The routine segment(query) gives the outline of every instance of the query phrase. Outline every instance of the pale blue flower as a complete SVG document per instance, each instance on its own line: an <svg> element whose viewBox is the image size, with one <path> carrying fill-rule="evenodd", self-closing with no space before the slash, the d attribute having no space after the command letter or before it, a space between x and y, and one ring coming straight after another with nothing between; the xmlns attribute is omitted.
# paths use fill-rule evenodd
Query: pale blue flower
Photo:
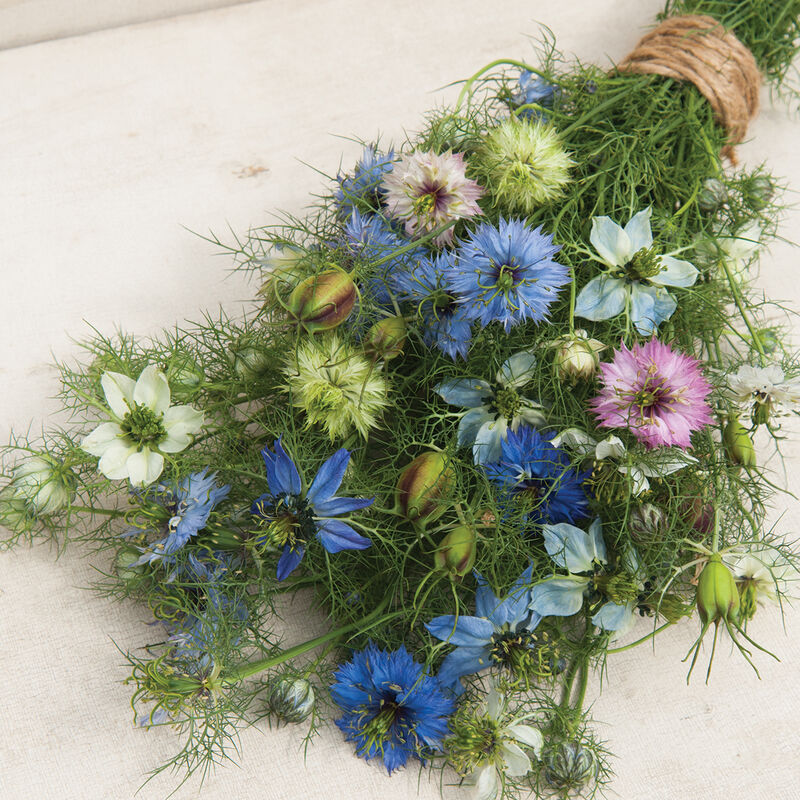
<svg viewBox="0 0 800 800"><path fill-rule="evenodd" d="M449 404L469 409L461 418L458 433L458 447L472 445L474 462L479 465L500 461L502 443L505 439L509 428L516 433L521 424L540 425L545 421L541 405L521 396L517 390L530 382L534 374L535 357L529 351L522 351L510 356L501 366L492 384L484 380L464 378L445 381L435 387L435 391Z"/></svg>
<svg viewBox="0 0 800 800"><path fill-rule="evenodd" d="M518 107L528 106L533 104L546 108L551 108L560 91L555 85L528 70L523 70L518 79L517 91L512 96L512 103ZM518 112L518 116L534 119L547 119L547 114L540 109L528 108L523 108Z"/></svg>
<svg viewBox="0 0 800 800"><path fill-rule="evenodd" d="M670 318L678 303L665 287L688 287L694 285L699 273L691 263L675 258L669 254L661 255L654 249L650 220L652 209L648 207L634 215L624 228L605 216L594 217L590 239L602 262L610 269L590 280L577 296L575 315L595 321L610 319L626 311L639 334L646 336L653 334L660 323Z"/></svg>

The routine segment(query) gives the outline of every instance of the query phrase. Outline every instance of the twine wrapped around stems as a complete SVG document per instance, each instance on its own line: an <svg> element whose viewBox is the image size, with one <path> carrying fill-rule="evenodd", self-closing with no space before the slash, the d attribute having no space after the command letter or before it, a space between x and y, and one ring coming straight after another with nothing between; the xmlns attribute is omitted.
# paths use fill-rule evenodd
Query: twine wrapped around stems
<svg viewBox="0 0 800 800"><path fill-rule="evenodd" d="M693 83L711 105L717 120L727 131L731 143L722 153L733 158L732 145L741 142L745 137L748 125L758 112L761 76L752 53L735 36L712 17L701 15L683 15L666 19L653 30L643 36L632 52L617 66L620 71L659 75Z"/></svg>

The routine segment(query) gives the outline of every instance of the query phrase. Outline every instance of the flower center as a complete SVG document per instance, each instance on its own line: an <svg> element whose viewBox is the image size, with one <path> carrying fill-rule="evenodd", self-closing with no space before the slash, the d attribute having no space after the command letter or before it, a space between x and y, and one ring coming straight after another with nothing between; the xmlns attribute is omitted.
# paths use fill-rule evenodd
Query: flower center
<svg viewBox="0 0 800 800"><path fill-rule="evenodd" d="M629 575L625 573L618 573L612 575L596 574L592 579L595 590L601 593L609 600L620 605L625 605L638 599L640 592L639 584Z"/></svg>
<svg viewBox="0 0 800 800"><path fill-rule="evenodd" d="M128 411L120 425L126 436L141 446L149 446L164 440L167 436L167 432L163 424L163 414L157 414L145 406L134 404L133 408Z"/></svg>
<svg viewBox="0 0 800 800"><path fill-rule="evenodd" d="M266 522L266 534L261 536L260 540L280 548L288 546L293 550L305 545L316 534L316 524L314 520L313 511L307 500L296 495L284 494L276 498L271 505L259 504L256 511Z"/></svg>
<svg viewBox="0 0 800 800"><path fill-rule="evenodd" d="M495 665L505 667L518 679L527 685L529 676L548 677L553 675L558 661L558 655L549 635L545 632L540 633L522 630L515 633L505 629L494 634L491 639L490 648L490 657Z"/></svg>
<svg viewBox="0 0 800 800"><path fill-rule="evenodd" d="M386 742L390 737L392 729L403 721L404 714L402 705L395 699L388 699L382 698L380 702L380 710L363 727L363 740L357 751L359 755L372 755L375 749L382 753ZM402 691L401 687L396 686L397 691Z"/></svg>
<svg viewBox="0 0 800 800"><path fill-rule="evenodd" d="M522 400L518 393L512 388L508 387L497 388L494 394L492 405L498 415L506 420L509 425L517 414L522 406Z"/></svg>
<svg viewBox="0 0 800 800"><path fill-rule="evenodd" d="M623 268L628 278L632 280L650 279L665 269L657 249L655 246L648 248L642 248L635 253Z"/></svg>
<svg viewBox="0 0 800 800"><path fill-rule="evenodd" d="M512 258L511 263L500 265L496 276L496 285L499 290L505 293L511 290L516 285L516 267Z"/></svg>
<svg viewBox="0 0 800 800"><path fill-rule="evenodd" d="M430 314L438 320L452 312L454 303L454 298L441 288L436 288L426 299L421 305L418 313L423 319ZM422 305L429 304L431 309L428 313L422 312Z"/></svg>
<svg viewBox="0 0 800 800"><path fill-rule="evenodd" d="M630 401L631 406L638 409L643 418L651 415L651 410L668 405L673 401L669 391L664 385L665 379L659 375L655 364L651 364L647 370L643 382L634 393Z"/></svg>
<svg viewBox="0 0 800 800"><path fill-rule="evenodd" d="M475 769L488 764L497 763L501 755L502 732L497 721L492 719L487 715L477 715L473 712L458 715L450 724L454 734L446 743L447 753L453 766L460 775L471 774Z"/></svg>
<svg viewBox="0 0 800 800"><path fill-rule="evenodd" d="M427 218L431 217L436 207L438 196L436 191L432 189L414 199L413 204L413 210L415 215L419 218Z"/></svg>

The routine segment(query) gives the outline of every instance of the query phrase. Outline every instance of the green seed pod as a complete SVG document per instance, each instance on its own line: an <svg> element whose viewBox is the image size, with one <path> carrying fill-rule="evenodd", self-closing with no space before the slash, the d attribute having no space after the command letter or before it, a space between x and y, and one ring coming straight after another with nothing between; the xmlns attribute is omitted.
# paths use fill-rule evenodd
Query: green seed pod
<svg viewBox="0 0 800 800"><path fill-rule="evenodd" d="M453 576L462 577L470 572L475 562L477 535L475 529L466 525L460 525L447 533L440 543L438 548L434 554L434 561L436 569L446 572Z"/></svg>
<svg viewBox="0 0 800 800"><path fill-rule="evenodd" d="M760 174L753 177L748 183L746 193L746 199L751 208L756 211L760 211L767 207L773 198L775 194L776 187L774 181L770 176L764 174Z"/></svg>
<svg viewBox="0 0 800 800"><path fill-rule="evenodd" d="M286 723L298 723L308 718L313 709L315 701L315 693L311 683L307 680L300 678L283 677L273 684L269 692L268 703L270 711Z"/></svg>
<svg viewBox="0 0 800 800"><path fill-rule="evenodd" d="M144 565L132 566L142 555L140 551L133 547L125 546L118 551L114 561L114 565L117 575L122 581L127 582L133 581L140 577L144 573L145 569Z"/></svg>
<svg viewBox="0 0 800 800"><path fill-rule="evenodd" d="M596 777L597 771L597 762L592 751L575 742L561 742L548 749L544 756L545 767L544 774L544 780L552 788L569 792L580 790Z"/></svg>
<svg viewBox="0 0 800 800"><path fill-rule="evenodd" d="M729 196L727 188L722 182L715 178L710 178L705 180L697 196L697 203L701 210L707 212L712 212L716 210L727 201Z"/></svg>
<svg viewBox="0 0 800 800"><path fill-rule="evenodd" d="M9 485L0 490L0 525L15 533L24 533L33 529L35 520L31 513L25 500L16 494L13 486Z"/></svg>
<svg viewBox="0 0 800 800"><path fill-rule="evenodd" d="M371 326L364 341L364 350L366 355L373 360L381 359L388 361L397 357L402 354L402 349L406 340L406 323L402 316L394 316L383 319Z"/></svg>
<svg viewBox="0 0 800 800"><path fill-rule="evenodd" d="M747 431L736 417L729 417L723 432L723 441L726 453L732 463L747 467L754 467L756 463L756 456L754 446L751 438Z"/></svg>
<svg viewBox="0 0 800 800"><path fill-rule="evenodd" d="M448 506L443 500L449 494L455 478L454 471L446 455L438 451L428 451L415 458L402 472L396 485L396 510L409 520L424 525L440 516Z"/></svg>
<svg viewBox="0 0 800 800"><path fill-rule="evenodd" d="M740 604L739 592L734 578L730 570L722 562L719 554L713 554L699 576L696 594L698 611L703 625L713 622L717 623L721 620L734 623L738 620Z"/></svg>
<svg viewBox="0 0 800 800"><path fill-rule="evenodd" d="M270 358L264 351L257 346L257 342L248 336L241 336L230 348L230 357L234 373L241 379L254 379L264 374L270 366Z"/></svg>
<svg viewBox="0 0 800 800"><path fill-rule="evenodd" d="M291 293L286 306L294 321L310 333L332 330L345 321L353 310L358 294L355 284L347 273L338 269L325 271L317 275L311 276L300 282Z"/></svg>

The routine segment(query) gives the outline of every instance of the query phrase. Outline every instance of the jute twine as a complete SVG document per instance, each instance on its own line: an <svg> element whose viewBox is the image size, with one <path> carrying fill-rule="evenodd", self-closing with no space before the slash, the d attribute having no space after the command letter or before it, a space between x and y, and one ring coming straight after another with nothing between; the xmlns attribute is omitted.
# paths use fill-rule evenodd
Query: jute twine
<svg viewBox="0 0 800 800"><path fill-rule="evenodd" d="M753 55L731 32L724 29L719 22L708 16L696 15L686 15L668 18L641 39L634 49L618 67L620 71L660 75L693 83L711 105L717 120L727 131L731 144L741 142L745 137L748 124L757 114L759 102L759 89L761 77ZM732 148L726 148L726 155L732 156Z"/></svg>

